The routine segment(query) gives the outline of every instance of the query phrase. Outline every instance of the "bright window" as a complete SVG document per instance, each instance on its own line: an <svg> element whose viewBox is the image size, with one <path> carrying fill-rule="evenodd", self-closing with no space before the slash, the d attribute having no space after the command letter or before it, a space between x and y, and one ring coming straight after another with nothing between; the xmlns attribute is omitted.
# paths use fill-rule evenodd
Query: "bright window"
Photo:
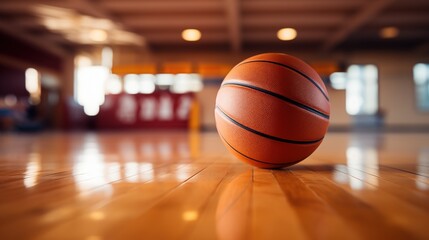
<svg viewBox="0 0 429 240"><path fill-rule="evenodd" d="M201 77L199 74L176 74L175 77L174 81L170 88L170 91L174 93L178 93L195 92L201 91L203 87L203 85Z"/></svg>
<svg viewBox="0 0 429 240"><path fill-rule="evenodd" d="M150 94L154 92L156 88L155 84L156 80L156 79L155 75L151 74L141 74L140 77L140 93L146 94Z"/></svg>
<svg viewBox="0 0 429 240"><path fill-rule="evenodd" d="M429 111L429 64L426 64L420 63L415 65L413 70L415 87L416 95L416 100L418 108L423 111Z"/></svg>
<svg viewBox="0 0 429 240"><path fill-rule="evenodd" d="M372 115L377 113L378 109L378 71L376 65L351 65L347 71L346 98L346 110L348 114L353 115Z"/></svg>
<svg viewBox="0 0 429 240"><path fill-rule="evenodd" d="M104 89L105 83L109 77L110 73L108 68L101 66L87 66L83 67L76 68L75 81L75 99L80 105L84 107L84 111L86 115L92 116L97 115L99 111L99 107L104 103L105 97L105 91Z"/></svg>
<svg viewBox="0 0 429 240"><path fill-rule="evenodd" d="M28 68L25 72L25 86L26 90L30 93L30 95L32 102L36 103L40 102L41 88L40 74L39 73L36 69L32 68Z"/></svg>
<svg viewBox="0 0 429 240"><path fill-rule="evenodd" d="M139 75L135 74L128 74L124 76L124 89L126 93L131 94L135 94L139 93L140 85L140 79Z"/></svg>
<svg viewBox="0 0 429 240"><path fill-rule="evenodd" d="M345 72L335 72L330 75L330 83L332 88L338 90L344 90L346 89L347 79L347 73Z"/></svg>
<svg viewBox="0 0 429 240"><path fill-rule="evenodd" d="M122 92L122 83L121 79L118 75L112 74L111 73L106 82L106 88L105 90L106 94L118 94Z"/></svg>

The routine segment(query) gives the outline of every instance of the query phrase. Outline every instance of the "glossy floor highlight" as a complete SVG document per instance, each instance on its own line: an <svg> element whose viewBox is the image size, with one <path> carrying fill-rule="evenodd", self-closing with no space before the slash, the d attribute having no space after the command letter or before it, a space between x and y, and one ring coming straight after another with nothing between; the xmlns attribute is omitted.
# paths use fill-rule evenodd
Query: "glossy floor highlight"
<svg viewBox="0 0 429 240"><path fill-rule="evenodd" d="M85 239L90 240L113 239L392 239L429 239L429 134L369 134L329 133L319 149L307 159L297 165L281 170L266 170L254 168L240 162L227 152L216 133L182 132L153 132L47 133L37 135L7 134L0 135L0 239Z"/></svg>

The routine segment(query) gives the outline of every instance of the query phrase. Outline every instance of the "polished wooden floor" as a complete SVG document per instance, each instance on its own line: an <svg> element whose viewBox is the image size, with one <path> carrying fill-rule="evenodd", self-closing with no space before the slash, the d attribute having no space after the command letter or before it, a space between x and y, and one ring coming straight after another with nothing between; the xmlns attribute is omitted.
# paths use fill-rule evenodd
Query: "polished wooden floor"
<svg viewBox="0 0 429 240"><path fill-rule="evenodd" d="M23 134L0 134L0 239L78 239L91 240L114 239L429 239L429 133L366 134L329 133L320 148L304 162L284 170L265 170L253 168L240 162L230 155L222 145L216 133L164 132L63 133Z"/></svg>

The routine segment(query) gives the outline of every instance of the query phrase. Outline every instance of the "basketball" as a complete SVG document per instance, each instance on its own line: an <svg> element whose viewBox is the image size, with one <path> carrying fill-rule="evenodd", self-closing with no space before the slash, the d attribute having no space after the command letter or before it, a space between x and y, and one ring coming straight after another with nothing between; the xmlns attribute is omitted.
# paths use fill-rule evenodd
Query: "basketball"
<svg viewBox="0 0 429 240"><path fill-rule="evenodd" d="M237 64L227 75L223 81L216 97L215 118L217 131L226 148L239 159L254 166L262 168L283 168L297 163L303 160L313 153L322 142L328 128L330 115L330 105L327 90L322 80L315 70L306 63L299 59L290 55L278 53L267 53L251 57Z"/></svg>

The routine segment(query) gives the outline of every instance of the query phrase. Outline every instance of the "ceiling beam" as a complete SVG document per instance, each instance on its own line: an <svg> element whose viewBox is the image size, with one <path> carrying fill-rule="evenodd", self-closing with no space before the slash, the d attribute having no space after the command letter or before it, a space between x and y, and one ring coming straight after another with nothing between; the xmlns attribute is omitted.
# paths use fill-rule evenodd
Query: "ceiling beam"
<svg viewBox="0 0 429 240"><path fill-rule="evenodd" d="M17 27L12 24L14 23L7 22L9 23L0 22L0 31L2 31L10 36L11 36L26 42L32 45L50 53L58 57L63 58L67 57L69 54L62 48L55 43L47 40L36 37L30 34L26 33L22 31Z"/></svg>
<svg viewBox="0 0 429 240"><path fill-rule="evenodd" d="M310 16L296 13L286 14L281 14L277 13L275 14L265 13L263 14L250 14L243 16L242 25L245 27L257 27L261 28L274 27L317 27L328 28L336 26L344 21L344 15L337 13L315 13Z"/></svg>
<svg viewBox="0 0 429 240"><path fill-rule="evenodd" d="M70 4L73 4L75 8L76 9L81 11L94 17L101 18L111 19L113 20L110 15L99 6L94 4L93 3L86 0L69 0Z"/></svg>
<svg viewBox="0 0 429 240"><path fill-rule="evenodd" d="M194 17L192 16L181 17L179 22L176 16L143 16L124 16L122 19L122 23L127 26L133 29L155 29L159 30L168 29L178 29L183 30L183 28L199 28L203 29L206 28L225 29L227 24L225 19L221 15L217 16Z"/></svg>
<svg viewBox="0 0 429 240"><path fill-rule="evenodd" d="M232 50L232 51L237 53L241 52L242 45L241 24L241 16L240 1L238 0L225 0L227 19L228 24L227 25L229 33L230 43Z"/></svg>
<svg viewBox="0 0 429 240"><path fill-rule="evenodd" d="M325 51L329 51L335 48L339 44L345 40L356 30L371 20L375 16L392 3L395 0L373 0L375 1L370 1L359 11L353 16L349 19L345 20L343 24L331 37L327 39L323 45L322 50Z"/></svg>
<svg viewBox="0 0 429 240"><path fill-rule="evenodd" d="M184 12L188 13L197 11L200 12L205 12L210 11L210 12L223 10L223 4L219 1L206 1L202 0L196 1L179 1L175 0L157 1L134 1L126 0L120 1L114 0L112 1L102 1L98 4L111 12L127 14L132 13L153 13L178 12Z"/></svg>
<svg viewBox="0 0 429 240"><path fill-rule="evenodd" d="M371 25L378 26L385 26L394 25L398 27L402 27L403 26L407 27L420 26L425 27L429 26L429 16L426 12L422 13L416 12L418 13L412 12L414 13L404 13L398 12L400 13L394 13L384 14L376 19L371 23Z"/></svg>
<svg viewBox="0 0 429 240"><path fill-rule="evenodd" d="M113 23L119 27L119 30L123 30L125 34L129 35L134 33L130 31L123 25L121 21L119 21L114 17L103 7L99 4L93 3L92 1L86 0L69 0L69 2L75 4L76 9L81 11L94 17L102 19L108 19L113 22ZM148 46L145 43L144 38L140 36L139 35L136 39L138 38L138 45L139 45L146 47Z"/></svg>
<svg viewBox="0 0 429 240"><path fill-rule="evenodd" d="M35 8L43 6L59 7L64 8L74 8L75 4L72 2L57 1L49 0L42 0L34 1L28 0L25 0L21 1L7 1L3 2L0 6L0 12L5 12L9 13L13 12L20 13L34 13Z"/></svg>
<svg viewBox="0 0 429 240"><path fill-rule="evenodd" d="M345 1L331 0L327 0L319 1L321 0L289 1L267 0L262 1L258 0L252 1L242 1L242 7L243 11L255 12L266 11L286 12L303 11L308 11L345 10L355 9L358 8L367 2L360 0L349 0Z"/></svg>
<svg viewBox="0 0 429 240"><path fill-rule="evenodd" d="M3 2L0 6L0 12L30 12L32 4L30 4L27 2Z"/></svg>

